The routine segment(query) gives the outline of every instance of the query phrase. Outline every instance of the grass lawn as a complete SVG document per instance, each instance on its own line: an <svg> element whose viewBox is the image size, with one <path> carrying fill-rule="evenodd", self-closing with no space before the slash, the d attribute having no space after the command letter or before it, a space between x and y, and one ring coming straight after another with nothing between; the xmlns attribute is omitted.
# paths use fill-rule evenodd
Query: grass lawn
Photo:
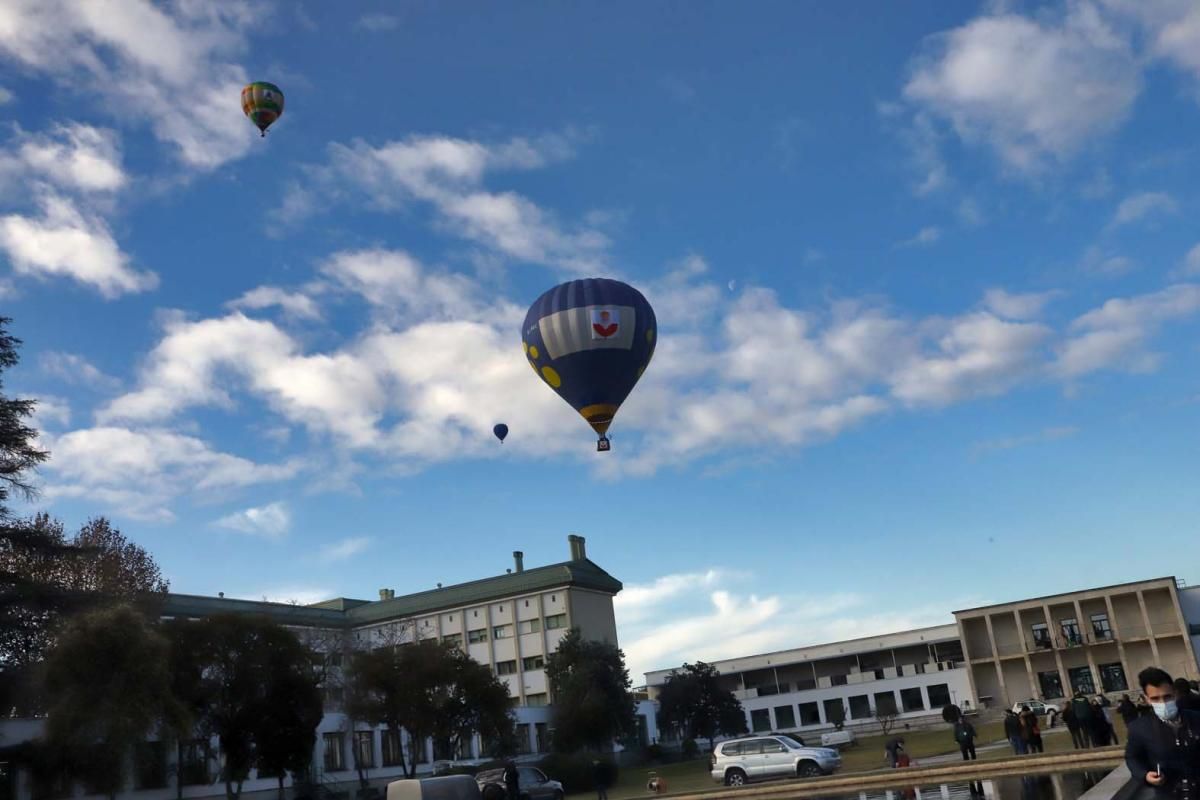
<svg viewBox="0 0 1200 800"><path fill-rule="evenodd" d="M884 746L889 737L900 735L905 739L905 749L914 760L959 752L949 724L928 730L894 732L887 737L878 735L858 738L856 746L842 751L843 765L840 773L871 771L885 767ZM663 765L621 768L616 785L609 790L610 800L624 800L649 797L645 785L652 771L666 781L668 794L683 793L719 788L710 775L710 760L705 758ZM1073 749L1071 737L1060 724L1053 733L1043 733L1045 753L1064 752ZM978 734L977 747L1004 740L1003 723L998 721L975 725ZM1013 756L1011 748L1005 748L979 753L979 760L994 760ZM1118 716L1116 724L1119 740L1123 745L1127 736L1124 724ZM588 793L577 793L568 796L568 800L578 800L595 795Z"/></svg>

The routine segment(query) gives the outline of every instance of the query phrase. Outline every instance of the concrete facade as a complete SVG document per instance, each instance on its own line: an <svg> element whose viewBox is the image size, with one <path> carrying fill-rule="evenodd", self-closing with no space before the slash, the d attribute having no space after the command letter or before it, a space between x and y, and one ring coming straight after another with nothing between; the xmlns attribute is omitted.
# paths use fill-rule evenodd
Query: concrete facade
<svg viewBox="0 0 1200 800"><path fill-rule="evenodd" d="M796 731L802 736L835 729L829 713L839 704L845 712L845 727L863 732L879 726L875 715L881 710L893 709L901 726L940 720L941 708L952 702L970 710L975 705L954 624L712 662L721 675L722 684L742 702L750 731ZM646 673L647 693L654 700L672 671L668 669Z"/></svg>
<svg viewBox="0 0 1200 800"><path fill-rule="evenodd" d="M1200 679L1194 637L1190 636L1177 579L1166 577L958 611L954 612L969 669L972 692L984 706L1006 707L1026 699L1061 700L1078 689L1088 694L1136 690L1136 675L1147 666L1160 666L1176 677ZM1187 589L1188 607L1200 620L1200 596Z"/></svg>

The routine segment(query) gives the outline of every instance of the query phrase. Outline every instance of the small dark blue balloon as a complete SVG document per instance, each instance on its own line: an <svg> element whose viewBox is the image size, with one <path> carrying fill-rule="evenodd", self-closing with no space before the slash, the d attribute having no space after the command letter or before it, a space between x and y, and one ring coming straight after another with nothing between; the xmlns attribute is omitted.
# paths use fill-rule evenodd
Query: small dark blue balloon
<svg viewBox="0 0 1200 800"><path fill-rule="evenodd" d="M581 415L603 439L618 409L629 394L652 358L656 343L656 318L652 307L638 290L622 282L610 279L595 278L570 281L547 291L531 305L521 331L525 353L534 372Z"/></svg>
<svg viewBox="0 0 1200 800"><path fill-rule="evenodd" d="M493 431L495 435L502 443L508 434L508 425L501 423L494 426Z"/></svg>

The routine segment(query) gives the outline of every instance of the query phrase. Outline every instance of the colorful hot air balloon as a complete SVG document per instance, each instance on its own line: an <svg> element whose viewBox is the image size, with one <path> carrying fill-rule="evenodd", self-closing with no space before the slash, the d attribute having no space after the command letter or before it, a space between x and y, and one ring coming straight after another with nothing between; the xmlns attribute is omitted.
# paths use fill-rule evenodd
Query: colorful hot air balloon
<svg viewBox="0 0 1200 800"><path fill-rule="evenodd" d="M265 136L266 129L282 115L284 108L284 96L281 90L273 84L266 82L253 82L243 88L241 96L242 109L248 118L260 129L261 135Z"/></svg>
<svg viewBox="0 0 1200 800"><path fill-rule="evenodd" d="M502 444L508 433L508 425L501 423L494 426L493 430L494 434L500 441Z"/></svg>
<svg viewBox="0 0 1200 800"><path fill-rule="evenodd" d="M599 435L597 450L606 451L611 447L606 433L615 415L652 358L656 343L656 319L653 309L640 292L627 284L611 279L595 278L566 282L547 291L533 303L526 315L522 331L525 353L536 374L581 414Z"/></svg>

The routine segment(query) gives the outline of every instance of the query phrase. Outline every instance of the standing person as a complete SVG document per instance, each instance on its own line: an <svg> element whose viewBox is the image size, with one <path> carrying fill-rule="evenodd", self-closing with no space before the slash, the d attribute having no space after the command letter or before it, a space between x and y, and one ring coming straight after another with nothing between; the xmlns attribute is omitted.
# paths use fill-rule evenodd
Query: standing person
<svg viewBox="0 0 1200 800"><path fill-rule="evenodd" d="M1107 720L1103 712L1103 708L1099 704L1097 700L1093 699L1090 702L1092 715L1091 718L1091 736L1092 746L1097 747L1104 747L1110 744L1109 727Z"/></svg>
<svg viewBox="0 0 1200 800"><path fill-rule="evenodd" d="M503 775L503 780L506 788L507 796L507 800L520 800L519 774L515 762L509 758L505 764Z"/></svg>
<svg viewBox="0 0 1200 800"><path fill-rule="evenodd" d="M1175 680L1174 684L1177 707L1181 710L1190 710L1195 711L1200 710L1200 697L1192 691L1190 683L1186 679L1180 678Z"/></svg>
<svg viewBox="0 0 1200 800"><path fill-rule="evenodd" d="M1081 747L1085 748L1092 747L1091 736L1093 726L1093 719L1092 706L1082 691L1077 689L1070 705L1075 717L1079 724Z"/></svg>
<svg viewBox="0 0 1200 800"><path fill-rule="evenodd" d="M964 761L973 760L977 759L976 749L974 741L977 734L972 724L968 721L964 717L960 716L954 727L954 735L955 741L959 744L962 755Z"/></svg>
<svg viewBox="0 0 1200 800"><path fill-rule="evenodd" d="M1071 735L1074 748L1079 749L1084 747L1080 732L1081 725L1075 716L1071 703L1068 701L1064 708L1062 715L1065 723Z"/></svg>
<svg viewBox="0 0 1200 800"><path fill-rule="evenodd" d="M1018 717L1021 724L1021 734L1026 746L1026 751L1030 753L1043 752L1041 736L1037 716L1027 705L1023 705L1022 710Z"/></svg>
<svg viewBox="0 0 1200 800"><path fill-rule="evenodd" d="M611 783L610 770L607 762L599 760L593 760L593 777L598 795L598 800L608 800L608 789Z"/></svg>
<svg viewBox="0 0 1200 800"><path fill-rule="evenodd" d="M1026 753L1026 748L1025 741L1022 734L1021 723L1017 716L1010 708L1005 711L1004 728L1006 737L1013 748L1015 754L1022 755Z"/></svg>
<svg viewBox="0 0 1200 800"><path fill-rule="evenodd" d="M1121 702L1117 705L1117 710L1124 722L1127 728L1138 715L1137 708L1127 694L1123 694Z"/></svg>
<svg viewBox="0 0 1200 800"><path fill-rule="evenodd" d="M904 739L900 737L895 737L888 742L885 746L885 754L892 768L897 768L899 761L899 755L903 750Z"/></svg>
<svg viewBox="0 0 1200 800"><path fill-rule="evenodd" d="M1200 795L1200 712L1179 709L1175 696L1175 687L1168 673L1152 666L1142 671L1138 678L1146 697L1154 712L1153 716L1139 716L1131 725L1127 739L1126 760L1132 779L1143 785L1154 786L1157 798L1180 800L1196 800Z"/></svg>

